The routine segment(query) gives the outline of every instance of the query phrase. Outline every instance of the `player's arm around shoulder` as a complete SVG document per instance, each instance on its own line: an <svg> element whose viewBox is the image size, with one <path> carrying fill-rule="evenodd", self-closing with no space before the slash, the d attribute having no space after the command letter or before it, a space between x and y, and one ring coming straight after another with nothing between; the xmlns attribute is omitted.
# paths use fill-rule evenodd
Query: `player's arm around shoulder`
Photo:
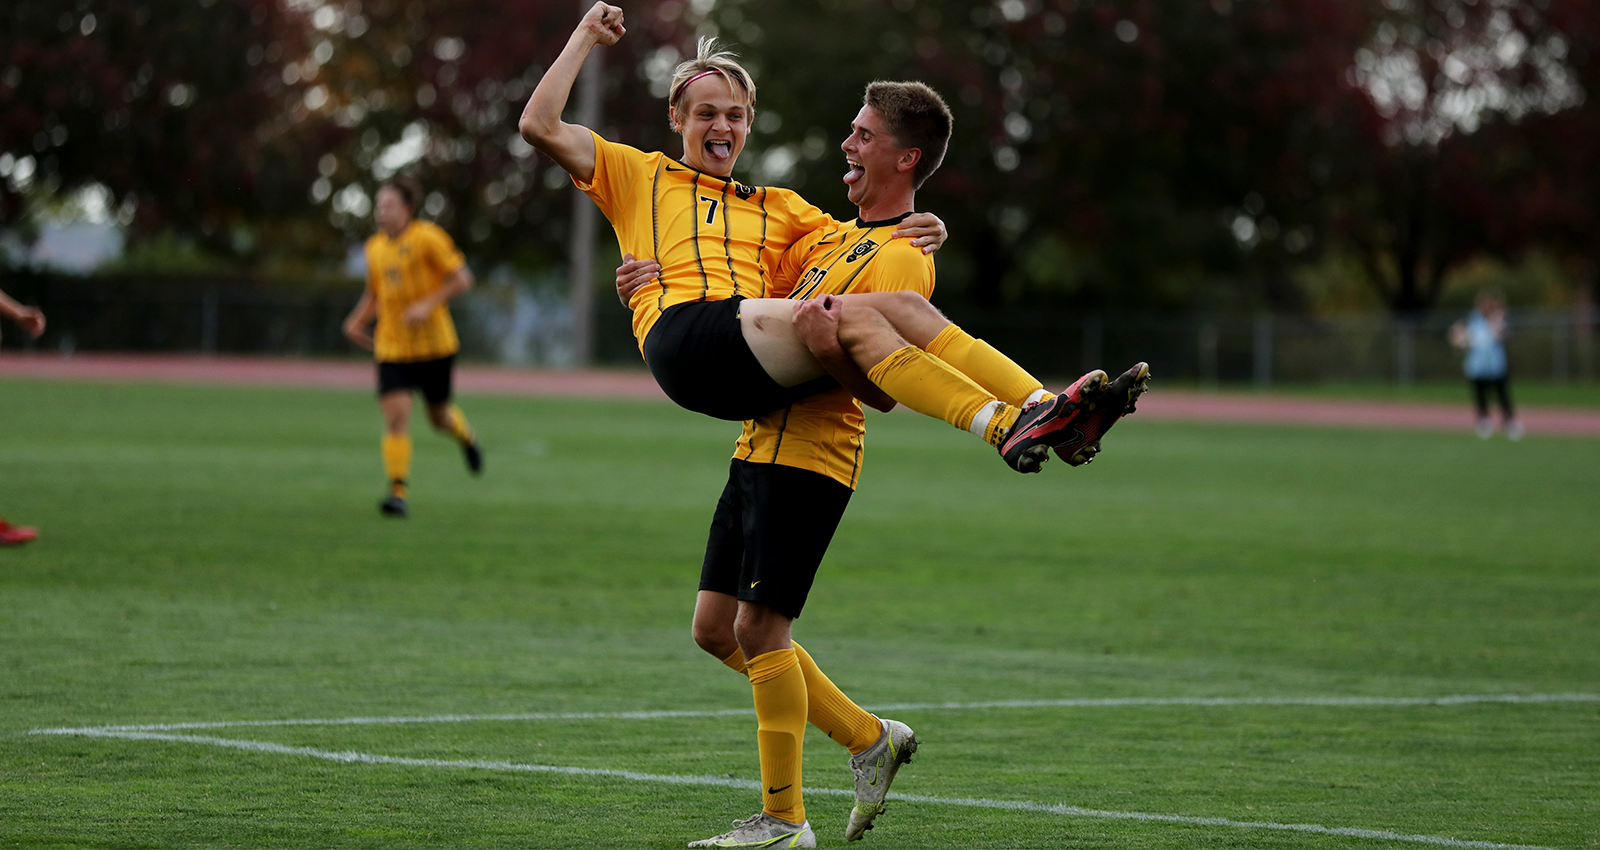
<svg viewBox="0 0 1600 850"><path fill-rule="evenodd" d="M925 254L932 254L940 249L948 237L948 232L942 220L933 213L917 212L911 214L896 227L892 234L893 239L908 239L911 245L918 248Z"/></svg>

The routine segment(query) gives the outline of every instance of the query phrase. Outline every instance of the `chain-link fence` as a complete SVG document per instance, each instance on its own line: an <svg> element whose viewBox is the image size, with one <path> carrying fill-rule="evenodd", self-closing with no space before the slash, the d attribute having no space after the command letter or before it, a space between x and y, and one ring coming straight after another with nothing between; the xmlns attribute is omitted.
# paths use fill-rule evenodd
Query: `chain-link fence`
<svg viewBox="0 0 1600 850"><path fill-rule="evenodd" d="M1463 316L1439 312L1410 317L1376 314L1313 317L1260 315L1206 317L955 309L950 317L1038 374L1060 378L1098 367L1114 371L1137 360L1147 360L1164 378L1209 383L1252 383L1342 381L1417 381L1460 377L1461 354L1448 345L1447 328ZM133 276L84 278L24 275L6 281L3 287L22 301L40 306L48 314L48 332L36 342L10 331L0 342L6 349L183 352L319 356L359 354L342 336L341 323L362 292L360 282L344 280L284 284L234 277L159 279ZM504 273L489 275L452 306L467 359L561 368L572 365L572 315L560 280L524 280ZM1514 373L1521 377L1593 383L1600 363L1592 310L1513 310L1507 347ZM596 291L595 360L604 365L641 365L626 310L607 292Z"/></svg>
<svg viewBox="0 0 1600 850"><path fill-rule="evenodd" d="M285 282L230 276L172 278L125 275L85 277L26 273L11 275L0 287L22 302L40 307L48 317L46 334L34 341L12 328L0 328L0 348L69 354L75 351L179 352L305 356L369 356L344 339L342 322L361 296L363 283L347 279ZM473 291L451 303L466 358L512 364L563 367L572 365L572 316L561 280L523 280L502 272L481 279ZM597 292L595 351L599 362L622 365L640 363L626 310L612 297Z"/></svg>
<svg viewBox="0 0 1600 850"><path fill-rule="evenodd" d="M1448 344L1448 326L1465 316L1439 313L1401 318L1390 314L1363 314L1314 317L1265 315L1201 317L956 311L950 317L975 335L991 340L1029 370L1048 375L1072 375L1097 367L1113 371L1138 360L1148 361L1163 377L1207 383L1246 382L1264 386L1275 382L1390 381L1398 383L1461 377L1462 354ZM1512 311L1509 316L1508 356L1516 375L1592 383L1600 365L1595 339L1596 317L1577 309Z"/></svg>

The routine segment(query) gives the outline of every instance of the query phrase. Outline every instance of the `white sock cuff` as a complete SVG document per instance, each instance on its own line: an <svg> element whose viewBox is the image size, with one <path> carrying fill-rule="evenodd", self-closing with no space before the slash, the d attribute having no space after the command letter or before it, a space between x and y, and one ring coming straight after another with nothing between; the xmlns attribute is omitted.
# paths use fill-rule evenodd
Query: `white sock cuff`
<svg viewBox="0 0 1600 850"><path fill-rule="evenodd" d="M1040 388L1029 395L1025 401L1024 406L1041 401L1047 395L1054 395L1046 389Z"/></svg>
<svg viewBox="0 0 1600 850"><path fill-rule="evenodd" d="M985 439L988 427L994 415L1001 409L1002 401L992 400L984 405L974 416L968 428L969 432L980 439Z"/></svg>

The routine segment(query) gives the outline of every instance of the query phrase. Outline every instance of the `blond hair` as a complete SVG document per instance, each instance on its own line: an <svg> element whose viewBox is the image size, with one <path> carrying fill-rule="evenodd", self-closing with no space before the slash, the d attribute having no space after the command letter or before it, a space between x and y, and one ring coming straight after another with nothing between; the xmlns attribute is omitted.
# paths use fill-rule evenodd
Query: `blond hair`
<svg viewBox="0 0 1600 850"><path fill-rule="evenodd" d="M714 37L703 37L698 40L696 57L678 64L672 78L668 104L682 113L688 104L683 102L688 84L698 77L711 73L717 73L734 82L745 92L748 106L753 113L756 100L756 87L750 75L737 61L737 54L723 49Z"/></svg>

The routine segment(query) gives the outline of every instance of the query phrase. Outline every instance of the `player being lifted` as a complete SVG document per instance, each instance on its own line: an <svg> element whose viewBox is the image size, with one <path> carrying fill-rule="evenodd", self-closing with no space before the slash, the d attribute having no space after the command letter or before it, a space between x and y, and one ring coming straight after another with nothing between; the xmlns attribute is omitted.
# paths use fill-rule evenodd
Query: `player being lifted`
<svg viewBox="0 0 1600 850"><path fill-rule="evenodd" d="M384 516L407 517L408 480L413 448L409 432L413 390L423 393L429 418L435 429L455 439L462 448L469 471L480 474L483 461L480 444L460 408L451 402L454 359L460 344L446 304L450 299L469 290L474 280L461 253L440 226L414 217L424 194L413 178L401 177L384 182L375 195L375 217L379 230L366 242L367 289L344 323L343 331L355 344L375 352L379 401L385 424L381 450L390 492L379 504ZM368 329L376 321L375 335Z"/></svg>
<svg viewBox="0 0 1600 850"><path fill-rule="evenodd" d="M658 281L637 291L632 300L634 333L652 373L670 398L687 409L730 420L753 419L838 383L873 398L862 374L895 401L968 431L995 446L1008 464L1021 472L1037 472L1052 449L1076 466L1098 452L1099 426L1115 419L1087 414L1112 402L1104 373L1095 370L1057 397L1041 391L1021 406L1000 400L1013 385L1041 384L998 351L951 324L921 296L908 293L859 293L838 297L835 311L854 369L835 375L796 336L793 323L796 301L771 297L771 274L783 252L807 233L839 223L788 189L747 187L729 178L748 134L754 106L755 84L733 57L702 41L698 57L679 66L669 95L669 118L685 143L681 161L606 140L587 128L563 122L561 116L582 61L596 44L615 44L624 34L622 9L601 2L587 13L530 98L518 126L524 139L560 164L611 220L623 252L660 262ZM854 164L847 183L860 178Z"/></svg>

